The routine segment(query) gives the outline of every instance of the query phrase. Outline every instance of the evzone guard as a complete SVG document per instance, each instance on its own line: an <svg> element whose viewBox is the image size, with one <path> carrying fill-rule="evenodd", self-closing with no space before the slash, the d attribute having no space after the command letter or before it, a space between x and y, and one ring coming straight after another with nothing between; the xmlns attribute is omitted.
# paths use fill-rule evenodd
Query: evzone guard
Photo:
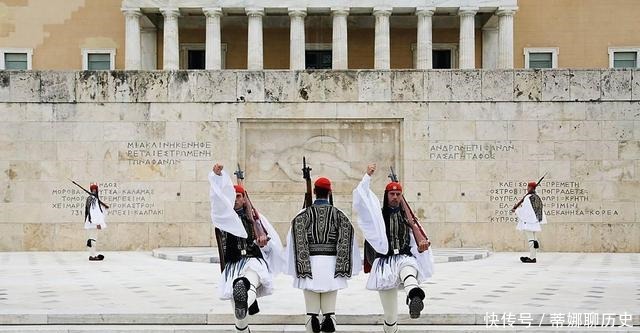
<svg viewBox="0 0 640 333"><path fill-rule="evenodd" d="M88 191L73 180L70 181L88 194L85 205L84 224L84 229L86 230L87 238L86 246L89 252L89 261L100 261L104 260L104 255L100 254L97 254L98 232L107 228L106 221L107 210L109 206L99 199L99 189L97 183L91 183Z"/></svg>
<svg viewBox="0 0 640 333"><path fill-rule="evenodd" d="M392 180L385 188L382 208L377 197L370 189L371 178L376 170L376 164L370 164L364 176L353 192L353 207L358 215L357 221L365 239L365 271L370 273L367 283L366 289L378 291L384 312L384 332L398 332L397 317L397 300L398 288L402 287L406 293L406 300L411 318L418 318L424 306L425 292L418 286L432 276L434 267L432 254L429 249L430 243L424 231L403 196L402 187L393 171L390 176Z"/></svg>
<svg viewBox="0 0 640 333"><path fill-rule="evenodd" d="M316 198L312 203L310 169L304 161L303 176L306 180L307 188L303 209L292 221L287 240L287 273L293 277L293 287L303 290L306 312L308 317L305 324L306 332L336 332L335 308L338 290L347 288L347 280L359 272L361 259L357 244L354 240L354 230L347 216L333 205L331 200L332 184L328 178L320 177L315 181L313 192ZM321 313L323 317L322 323L318 317Z"/></svg>
<svg viewBox="0 0 640 333"><path fill-rule="evenodd" d="M273 290L273 277L278 273L283 271L286 262L284 257L282 244L277 233L265 216L257 212L251 204L247 192L242 185L243 173L239 168L236 174L239 184L234 186L230 178L223 169L223 165L215 164L208 177L210 184L211 218L214 225L218 246L222 276L218 288L219 297L223 300L231 300L234 311L236 332L250 332L247 315L252 315L259 312L257 298L272 294Z"/></svg>
<svg viewBox="0 0 640 333"><path fill-rule="evenodd" d="M543 204L541 199L536 192L536 189L544 178L544 176L537 182L529 182L527 185L527 192L523 198L512 208L511 212L515 212L518 219L518 223L516 229L524 232L527 240L530 254L529 257L519 257L522 263L537 263L537 251L539 247L539 243L537 239L537 233L541 232L541 225L547 223L546 214L545 215Z"/></svg>

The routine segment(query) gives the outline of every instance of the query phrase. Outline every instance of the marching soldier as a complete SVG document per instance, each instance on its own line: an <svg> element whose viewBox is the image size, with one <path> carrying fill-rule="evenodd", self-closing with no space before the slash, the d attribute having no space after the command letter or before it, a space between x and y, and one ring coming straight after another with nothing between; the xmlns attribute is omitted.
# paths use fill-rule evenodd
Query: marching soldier
<svg viewBox="0 0 640 333"><path fill-rule="evenodd" d="M251 207L246 190L240 185L233 186L230 178L223 169L223 165L217 163L209 174L212 224L215 224L222 274L218 289L220 299L231 300L235 312L235 332L249 332L247 314L252 315L259 312L257 298L271 294L273 290L273 276L283 270L285 263L282 245L277 233L264 215L258 213Z"/></svg>
<svg viewBox="0 0 640 333"><path fill-rule="evenodd" d="M376 169L376 164L370 164L362 180L353 192L353 208L358 214L358 223L366 240L365 245L365 272L370 272L366 287L370 290L377 290L384 310L384 332L398 332L397 319L397 300L398 288L403 288L406 293L406 302L411 318L418 318L424 306L423 301L426 293L418 286L433 275L433 257L429 248L431 244L406 204L403 197L401 184L396 181L390 182L385 189L382 209L378 199L370 189L371 177Z"/></svg>
<svg viewBox="0 0 640 333"><path fill-rule="evenodd" d="M328 178L320 177L314 183L313 192L317 198L293 219L288 236L288 274L294 277L293 286L303 290L308 318L305 325L307 332L335 332L336 328L335 308L337 295L337 291L347 287L347 280L358 273L360 269L360 255L357 245L354 240L354 230L347 216L331 204L332 183ZM304 166L309 202L311 185L309 170ZM321 323L318 317L321 313L324 318Z"/></svg>
<svg viewBox="0 0 640 333"><path fill-rule="evenodd" d="M544 212L542 200L535 191L540 182L529 182L527 185L527 193L522 200L515 205L511 211L516 213L518 219L517 230L524 231L529 247L530 254L529 257L520 257L521 262L526 263L536 263L537 251L539 244L536 233L541 232L541 224L546 224L547 222L546 216Z"/></svg>
<svg viewBox="0 0 640 333"><path fill-rule="evenodd" d="M99 254L96 255L97 247L98 231L105 229L107 227L106 222L106 218L108 206L99 199L99 191L97 183L90 183L90 195L87 197L85 207L85 219L84 228L87 234L87 241L86 246L89 252L89 261L102 261L105 255Z"/></svg>

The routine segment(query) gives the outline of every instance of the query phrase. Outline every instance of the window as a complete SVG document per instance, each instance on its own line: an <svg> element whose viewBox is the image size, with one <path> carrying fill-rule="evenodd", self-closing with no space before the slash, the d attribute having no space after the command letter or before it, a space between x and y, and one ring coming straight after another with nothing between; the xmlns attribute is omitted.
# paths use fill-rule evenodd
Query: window
<svg viewBox="0 0 640 333"><path fill-rule="evenodd" d="M306 69L332 69L332 43L306 43L305 48L305 65Z"/></svg>
<svg viewBox="0 0 640 333"><path fill-rule="evenodd" d="M305 50L305 59L306 69L332 69L332 50Z"/></svg>
<svg viewBox="0 0 640 333"><path fill-rule="evenodd" d="M550 68L558 68L558 48L524 48L525 64L525 68L529 69Z"/></svg>
<svg viewBox="0 0 640 333"><path fill-rule="evenodd" d="M609 67L614 68L639 68L638 64L640 63L640 48L609 48Z"/></svg>
<svg viewBox="0 0 640 333"><path fill-rule="evenodd" d="M193 70L206 68L206 45L203 43L181 43L180 68L183 69L188 69ZM226 65L226 57L227 43L221 43L221 68L224 69Z"/></svg>
<svg viewBox="0 0 640 333"><path fill-rule="evenodd" d="M187 55L187 69L205 69L205 50L188 50Z"/></svg>
<svg viewBox="0 0 640 333"><path fill-rule="evenodd" d="M457 63L458 45L453 43L432 43L432 69L448 69L457 68L458 64ZM413 68L416 68L417 60L417 44L413 43L411 46L411 48L413 59Z"/></svg>
<svg viewBox="0 0 640 333"><path fill-rule="evenodd" d="M0 70L32 70L32 49L6 48L0 50Z"/></svg>
<svg viewBox="0 0 640 333"><path fill-rule="evenodd" d="M452 60L451 50L433 50L432 53L432 68L435 69L451 69L452 67L451 58Z"/></svg>
<svg viewBox="0 0 640 333"><path fill-rule="evenodd" d="M529 68L535 69L536 68L553 68L552 53L548 52L540 52L538 53L530 53L529 56Z"/></svg>
<svg viewBox="0 0 640 333"><path fill-rule="evenodd" d="M115 49L82 49L83 61L83 70L115 70Z"/></svg>

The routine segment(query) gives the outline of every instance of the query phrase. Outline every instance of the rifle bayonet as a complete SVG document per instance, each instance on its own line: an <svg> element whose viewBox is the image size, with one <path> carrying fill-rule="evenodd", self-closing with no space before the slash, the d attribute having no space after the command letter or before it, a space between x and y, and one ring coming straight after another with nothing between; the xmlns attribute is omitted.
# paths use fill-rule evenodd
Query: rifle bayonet
<svg viewBox="0 0 640 333"><path fill-rule="evenodd" d="M244 180L244 172L241 168L239 162L237 165L237 169L234 173L238 180Z"/></svg>
<svg viewBox="0 0 640 333"><path fill-rule="evenodd" d="M312 205L312 200L311 180L310 171L312 170L306 163L306 157L303 156L303 169L302 167L303 175L304 180L305 178L306 184L306 190L305 197L303 205L303 209Z"/></svg>
<svg viewBox="0 0 640 333"><path fill-rule="evenodd" d="M398 179L397 175L394 170L392 165L391 167L390 165L390 174L388 176L392 182L399 182Z"/></svg>

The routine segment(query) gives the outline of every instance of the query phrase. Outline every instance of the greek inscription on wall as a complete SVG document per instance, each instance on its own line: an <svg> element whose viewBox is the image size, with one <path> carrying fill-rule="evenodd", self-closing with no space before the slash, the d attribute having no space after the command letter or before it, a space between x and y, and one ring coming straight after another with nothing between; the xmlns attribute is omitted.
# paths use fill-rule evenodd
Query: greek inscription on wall
<svg viewBox="0 0 640 333"><path fill-rule="evenodd" d="M537 194L540 196L544 204L545 215L549 218L563 219L563 217L584 216L616 216L620 214L616 209L593 209L584 206L590 202L590 195L589 191L582 187L580 182L570 181L544 181L541 186L536 189ZM489 222L517 222L515 215L510 213L511 208L525 195L527 182L505 181L499 183L489 191L490 201L495 204L495 208Z"/></svg>
<svg viewBox="0 0 640 333"><path fill-rule="evenodd" d="M121 158L128 160L130 165L175 165L184 160L210 160L212 157L212 142L208 141L135 141L126 143L126 149L120 151Z"/></svg>
<svg viewBox="0 0 640 333"><path fill-rule="evenodd" d="M99 183L99 199L110 206L108 213L111 216L160 216L164 214L164 209L158 209L153 201L154 189L143 188L129 185L123 185L113 182ZM83 216L87 197L87 193L78 188L65 187L52 190L52 208L60 210L69 210L73 216Z"/></svg>
<svg viewBox="0 0 640 333"><path fill-rule="evenodd" d="M491 142L433 142L429 144L428 151L429 159L434 160L496 160L496 152L510 152L515 150L515 146L511 143Z"/></svg>

